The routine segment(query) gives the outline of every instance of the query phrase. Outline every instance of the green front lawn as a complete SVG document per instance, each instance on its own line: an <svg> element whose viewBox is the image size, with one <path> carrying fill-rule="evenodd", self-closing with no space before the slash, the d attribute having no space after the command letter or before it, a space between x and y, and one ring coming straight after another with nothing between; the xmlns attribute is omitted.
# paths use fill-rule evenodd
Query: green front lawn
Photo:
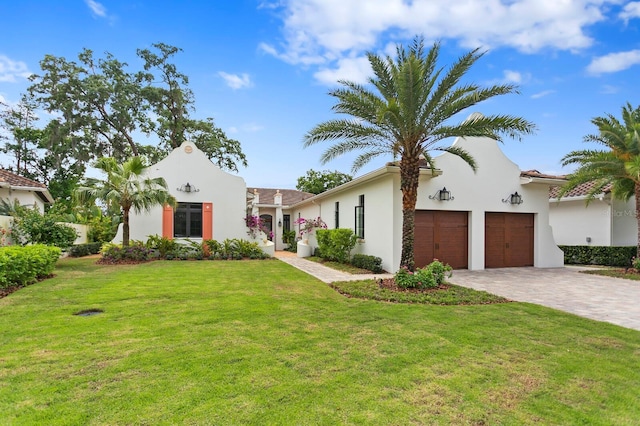
<svg viewBox="0 0 640 426"><path fill-rule="evenodd" d="M98 266L93 259L61 260L56 277L22 289L0 301L0 424L22 425L90 424L328 424L635 424L640 416L640 332L585 319L530 304L516 303L462 306L387 303L345 297L328 286L279 261L159 261L140 265ZM102 309L104 313L83 318L72 314L85 309Z"/></svg>

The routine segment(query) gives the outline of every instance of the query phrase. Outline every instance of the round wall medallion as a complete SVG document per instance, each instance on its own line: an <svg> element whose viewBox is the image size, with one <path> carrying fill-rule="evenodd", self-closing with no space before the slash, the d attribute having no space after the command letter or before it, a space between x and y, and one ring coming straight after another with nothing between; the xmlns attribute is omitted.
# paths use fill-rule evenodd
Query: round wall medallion
<svg viewBox="0 0 640 426"><path fill-rule="evenodd" d="M192 153L193 149L192 146L187 145L184 149L185 153Z"/></svg>

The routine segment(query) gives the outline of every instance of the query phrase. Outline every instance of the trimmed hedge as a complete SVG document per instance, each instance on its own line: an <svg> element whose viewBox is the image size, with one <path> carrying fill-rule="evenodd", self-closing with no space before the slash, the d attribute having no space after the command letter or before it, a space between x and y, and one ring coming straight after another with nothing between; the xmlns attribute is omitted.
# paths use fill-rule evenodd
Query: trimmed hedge
<svg viewBox="0 0 640 426"><path fill-rule="evenodd" d="M384 271L381 266L382 258L370 255L360 254L354 254L351 260L351 264L356 267L369 270L374 273L380 273Z"/></svg>
<svg viewBox="0 0 640 426"><path fill-rule="evenodd" d="M565 264L584 264L610 266L623 267L631 267L632 258L636 256L637 250L637 246L618 246L614 247L600 246L558 246L564 253L564 260Z"/></svg>
<svg viewBox="0 0 640 426"><path fill-rule="evenodd" d="M74 257L81 257L100 253L101 248L103 244L102 242L96 242L92 243L73 245L69 250L69 256Z"/></svg>
<svg viewBox="0 0 640 426"><path fill-rule="evenodd" d="M55 265L61 254L61 248L43 245L33 245L22 247L18 246L0 247L0 287L4 288L17 285L27 285L37 281L38 278L42 278L49 275L53 272Z"/></svg>
<svg viewBox="0 0 640 426"><path fill-rule="evenodd" d="M357 242L358 238L351 229L341 228L336 229L320 229L316 230L316 239L318 243L318 248L320 257L329 260L345 263L349 260L350 254Z"/></svg>

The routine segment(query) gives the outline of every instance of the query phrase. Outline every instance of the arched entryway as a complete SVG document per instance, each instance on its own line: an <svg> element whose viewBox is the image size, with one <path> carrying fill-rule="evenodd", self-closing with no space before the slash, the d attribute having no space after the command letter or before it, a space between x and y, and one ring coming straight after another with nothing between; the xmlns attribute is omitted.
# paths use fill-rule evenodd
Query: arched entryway
<svg viewBox="0 0 640 426"><path fill-rule="evenodd" d="M273 240L272 236L270 235L273 235L271 231L273 231L273 219L272 215L268 214L263 214L261 215L260 216L260 220L261 218L264 227L267 231L267 237L269 240Z"/></svg>

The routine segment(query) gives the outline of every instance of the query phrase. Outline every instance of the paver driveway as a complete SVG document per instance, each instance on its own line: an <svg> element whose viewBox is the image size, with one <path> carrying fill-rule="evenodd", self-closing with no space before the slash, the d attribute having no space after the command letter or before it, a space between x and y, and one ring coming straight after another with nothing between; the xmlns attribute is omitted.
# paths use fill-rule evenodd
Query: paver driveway
<svg viewBox="0 0 640 426"><path fill-rule="evenodd" d="M481 271L456 270L449 281L459 285L485 291L517 301L533 303L572 313L584 317L600 321L605 321L625 327L640 330L640 281L635 281L580 273L579 269L571 267L545 269L541 268L515 268L489 269Z"/></svg>

